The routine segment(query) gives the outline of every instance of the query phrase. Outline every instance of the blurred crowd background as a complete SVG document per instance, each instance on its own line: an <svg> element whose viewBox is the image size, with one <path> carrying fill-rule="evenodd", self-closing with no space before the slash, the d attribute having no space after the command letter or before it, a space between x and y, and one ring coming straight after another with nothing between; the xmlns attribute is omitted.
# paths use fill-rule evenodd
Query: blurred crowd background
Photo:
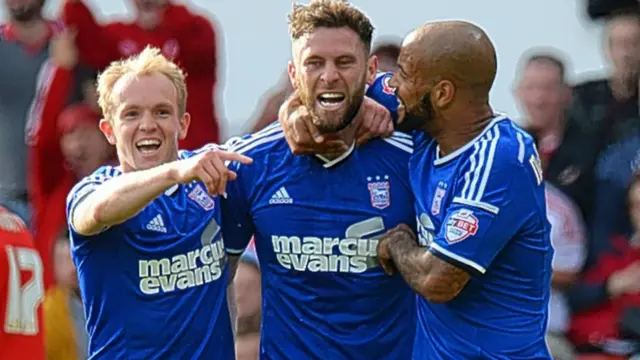
<svg viewBox="0 0 640 360"><path fill-rule="evenodd" d="M115 154L98 129L100 111L96 101L95 76L112 61L137 53L147 45L155 45L187 71L188 109L193 118L191 128L181 147L187 149L257 130L276 120L278 107L292 90L285 72L290 53L286 17L291 1L254 1L210 0L170 2L165 0L2 0L0 35L0 204L23 217L33 230L44 263L47 292L44 304L47 356L51 359L86 359L87 337L66 230L65 197L75 182L101 165L114 161ZM492 104L497 110L506 112L536 138L548 186L548 209L555 251L548 337L549 346L555 359L625 359L640 354L640 143L640 8L638 0L508 1L451 0L446 2L407 0L386 1L352 1L370 16L377 28L373 53L379 56L381 71L393 71L403 35L425 21L448 18L464 18L482 25L496 43L500 70L492 92ZM244 255L236 281L238 301L238 359L256 359L260 325L260 274L258 260L250 248Z"/></svg>

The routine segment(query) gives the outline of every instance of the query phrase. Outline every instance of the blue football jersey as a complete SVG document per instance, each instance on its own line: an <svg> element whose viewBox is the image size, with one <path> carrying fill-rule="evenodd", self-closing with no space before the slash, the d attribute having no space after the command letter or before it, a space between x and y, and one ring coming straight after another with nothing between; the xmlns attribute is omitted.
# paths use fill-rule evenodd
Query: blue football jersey
<svg viewBox="0 0 640 360"><path fill-rule="evenodd" d="M89 335L89 351L91 359L235 359L233 337L227 303L228 265L221 233L221 214L219 198L209 196L204 185L198 181L187 185L175 185L157 198L138 214L121 224L108 228L96 235L90 236L80 235L70 226L73 259L76 264ZM106 166L80 181L68 196L67 213L70 220L76 206L101 184L122 175L120 167ZM180 158L188 158L198 152L180 152Z"/></svg>
<svg viewBox="0 0 640 360"><path fill-rule="evenodd" d="M543 178L539 158L531 137L504 116L498 116L472 141L455 152L441 158L437 143L428 137L415 138L415 149L410 163L412 187L416 198L419 242L436 256L469 272L473 277L457 297L446 303L432 303L418 296L418 322L414 355L414 359L442 360L455 359L551 359L544 340L546 330L553 250L550 241L550 226L547 219Z"/></svg>
<svg viewBox="0 0 640 360"><path fill-rule="evenodd" d="M264 359L324 359L341 360L410 359L415 331L415 295L399 275L387 276L378 264L376 256L377 239L386 231L401 223L415 226L414 200L408 177L408 164L413 142L409 135L397 133L388 139L378 139L358 148L353 147L341 157L331 161L320 156L297 156L292 154L279 124L274 123L262 131L236 142L231 149L254 159L250 166L235 163L230 167L238 173L238 179L227 186L228 197L223 202L223 230L227 251L234 254L242 252L253 234L261 268L263 299L260 357Z"/></svg>

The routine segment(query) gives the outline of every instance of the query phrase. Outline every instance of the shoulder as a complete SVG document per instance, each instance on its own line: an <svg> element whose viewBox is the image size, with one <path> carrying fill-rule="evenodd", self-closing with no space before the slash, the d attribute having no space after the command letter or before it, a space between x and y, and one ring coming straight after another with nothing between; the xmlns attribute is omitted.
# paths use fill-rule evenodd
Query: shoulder
<svg viewBox="0 0 640 360"><path fill-rule="evenodd" d="M113 166L107 165L101 167L94 171L91 175L87 176L80 181L76 186L88 183L102 183L112 178L122 175L122 170L120 166Z"/></svg>
<svg viewBox="0 0 640 360"><path fill-rule="evenodd" d="M572 92L574 97L576 101L586 101L594 96L598 96L602 94L610 91L608 81L607 79L603 79L592 79L584 81L575 85Z"/></svg>
<svg viewBox="0 0 640 360"><path fill-rule="evenodd" d="M509 168L520 167L527 161L527 156L536 155L535 143L533 138L510 119L504 115L500 115L492 122L478 138L476 138L472 145L465 149L468 159L466 166L470 169L488 168L494 170L500 170L505 167Z"/></svg>
<svg viewBox="0 0 640 360"><path fill-rule="evenodd" d="M253 158L279 151L289 151L289 149L282 128L278 120L260 131L241 137L235 137L228 140L224 145L225 149L248 156Z"/></svg>
<svg viewBox="0 0 640 360"><path fill-rule="evenodd" d="M542 171L537 151L532 137L505 116L501 116L495 119L479 137L469 146L464 150L466 159L461 163L459 180L463 186L463 197L469 197L479 202L485 196L499 189L505 190L514 188L511 185L540 187L542 182Z"/></svg>
<svg viewBox="0 0 640 360"><path fill-rule="evenodd" d="M75 199L81 198L87 195L95 189L95 187L115 177L122 175L122 171L119 165L116 167L112 166L102 166L95 171L90 175L85 177L76 184L69 193L67 200L68 203Z"/></svg>
<svg viewBox="0 0 640 360"><path fill-rule="evenodd" d="M400 156L407 156L407 157L413 153L414 145L414 141L412 135L397 131L396 131L390 136L385 138L381 138L375 139L371 141L371 146L375 146L377 150L378 149L386 149L392 152L396 153Z"/></svg>
<svg viewBox="0 0 640 360"><path fill-rule="evenodd" d="M366 90L366 96L372 99L389 110L395 122L397 119L397 111L399 104L398 98L395 94L395 89L390 86L389 82L393 74L391 73L378 73L372 83L367 85Z"/></svg>

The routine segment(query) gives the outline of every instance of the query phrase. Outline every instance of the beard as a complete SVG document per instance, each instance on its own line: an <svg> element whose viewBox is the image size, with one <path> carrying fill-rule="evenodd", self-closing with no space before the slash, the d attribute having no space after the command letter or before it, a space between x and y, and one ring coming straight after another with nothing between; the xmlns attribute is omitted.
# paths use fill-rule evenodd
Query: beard
<svg viewBox="0 0 640 360"><path fill-rule="evenodd" d="M339 113L325 113L321 108L316 110L316 104L317 96L313 90L308 88L300 79L296 79L297 87L303 105L307 107L313 115L313 123L321 133L328 134L336 133L348 127L352 123L354 118L358 112L364 100L365 88L365 81L366 75L365 73L353 92L349 92L349 87L347 87L347 93L345 94L346 110ZM339 119L335 119L337 116Z"/></svg>
<svg viewBox="0 0 640 360"><path fill-rule="evenodd" d="M40 0L42 1L37 1L32 4L15 8L8 8L11 19L17 22L23 23L27 23L37 19L41 17L41 13L44 6L44 0Z"/></svg>
<svg viewBox="0 0 640 360"><path fill-rule="evenodd" d="M410 132L417 130L425 131L427 126L435 119L435 109L430 99L431 94L429 90L422 98L419 103L411 107L405 107L405 115L403 121L395 128L398 130L404 132ZM401 98L396 94L397 98L404 104Z"/></svg>

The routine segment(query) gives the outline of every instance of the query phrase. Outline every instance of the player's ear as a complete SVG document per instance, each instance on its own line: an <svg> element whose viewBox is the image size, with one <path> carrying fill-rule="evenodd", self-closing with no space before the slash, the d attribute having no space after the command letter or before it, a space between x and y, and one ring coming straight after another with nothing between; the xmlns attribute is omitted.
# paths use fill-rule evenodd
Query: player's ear
<svg viewBox="0 0 640 360"><path fill-rule="evenodd" d="M114 145L116 144L116 140L114 134L113 125L109 120L102 118L99 123L99 128L106 138L109 143L109 144Z"/></svg>
<svg viewBox="0 0 640 360"><path fill-rule="evenodd" d="M451 81L443 80L438 82L431 92L432 100L435 106L439 108L444 108L448 106L453 100L455 96L456 90L455 85Z"/></svg>
<svg viewBox="0 0 640 360"><path fill-rule="evenodd" d="M288 70L289 79L293 88L297 90L297 87L295 79L296 74L296 70L295 65L291 59L288 63L288 67L287 72Z"/></svg>
<svg viewBox="0 0 640 360"><path fill-rule="evenodd" d="M377 71L378 73L379 62L378 57L375 55L371 55L368 60L367 63L367 79L366 77L367 84L371 85L374 81L376 77Z"/></svg>
<svg viewBox="0 0 640 360"><path fill-rule="evenodd" d="M187 137L188 130L190 123L191 118L189 113L185 112L183 116L181 118L179 122L180 129L179 130L179 140L183 140Z"/></svg>

